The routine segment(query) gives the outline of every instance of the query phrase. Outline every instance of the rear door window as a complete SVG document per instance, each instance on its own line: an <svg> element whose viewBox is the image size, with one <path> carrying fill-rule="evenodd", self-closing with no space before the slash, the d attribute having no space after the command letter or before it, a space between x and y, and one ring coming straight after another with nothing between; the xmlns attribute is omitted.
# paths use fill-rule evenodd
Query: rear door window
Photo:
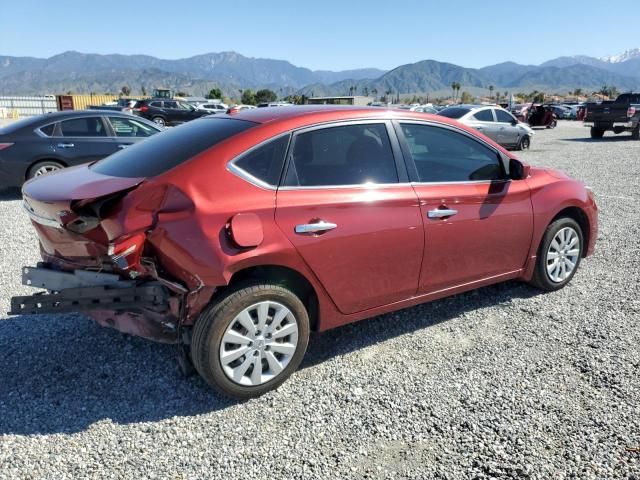
<svg viewBox="0 0 640 480"><path fill-rule="evenodd" d="M411 158L415 164L418 182L438 182L490 181L503 178L501 163L496 152L464 134L445 128L421 124L410 124L402 123L401 127Z"/></svg>
<svg viewBox="0 0 640 480"><path fill-rule="evenodd" d="M83 118L65 120L60 123L60 130L63 137L104 137L108 136L106 127L101 117L85 117Z"/></svg>
<svg viewBox="0 0 640 480"><path fill-rule="evenodd" d="M398 175L386 125L382 123L371 123L330 127L313 130L296 135L285 181L285 186L329 186L398 183Z"/></svg>
<svg viewBox="0 0 640 480"><path fill-rule="evenodd" d="M486 109L475 113L473 116L475 120L485 122L494 122L493 114L492 113L491 109Z"/></svg>
<svg viewBox="0 0 640 480"><path fill-rule="evenodd" d="M189 122L182 126L164 131L93 164L90 168L101 174L118 177L139 178L156 176L173 168L205 150L246 130L258 124L233 118L216 118L212 117Z"/></svg>

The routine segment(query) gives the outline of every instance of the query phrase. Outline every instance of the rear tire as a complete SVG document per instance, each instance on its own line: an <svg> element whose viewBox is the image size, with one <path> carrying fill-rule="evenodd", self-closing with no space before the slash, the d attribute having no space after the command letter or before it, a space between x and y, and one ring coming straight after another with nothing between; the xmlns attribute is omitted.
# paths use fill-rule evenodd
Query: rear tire
<svg viewBox="0 0 640 480"><path fill-rule="evenodd" d="M32 179L32 178L63 169L65 167L61 163L54 161L46 160L37 163L30 167L27 174L27 180Z"/></svg>
<svg viewBox="0 0 640 480"><path fill-rule="evenodd" d="M583 232L576 221L568 217L563 217L552 222L547 228L538 250L534 274L530 284L545 291L554 291L562 288L570 282L578 268L583 254L584 244ZM562 240L566 238L566 243Z"/></svg>
<svg viewBox="0 0 640 480"><path fill-rule="evenodd" d="M215 301L200 315L194 327L191 348L191 355L195 368L208 384L223 394L236 399L246 399L259 396L280 386L299 366L304 356L308 343L310 327L308 314L302 301L289 290L279 285L256 283L246 283L231 290Z"/></svg>
<svg viewBox="0 0 640 480"><path fill-rule="evenodd" d="M597 128L595 127L591 127L590 132L591 138L596 139L601 139L603 136L605 132L604 129Z"/></svg>
<svg viewBox="0 0 640 480"><path fill-rule="evenodd" d="M549 129L554 129L557 125L557 120L553 120L547 127Z"/></svg>
<svg viewBox="0 0 640 480"><path fill-rule="evenodd" d="M166 127L166 122L164 118L157 116L155 117L153 117L152 120L154 123L160 127Z"/></svg>
<svg viewBox="0 0 640 480"><path fill-rule="evenodd" d="M634 140L640 140L640 125L639 125L632 131L631 136L631 138Z"/></svg>

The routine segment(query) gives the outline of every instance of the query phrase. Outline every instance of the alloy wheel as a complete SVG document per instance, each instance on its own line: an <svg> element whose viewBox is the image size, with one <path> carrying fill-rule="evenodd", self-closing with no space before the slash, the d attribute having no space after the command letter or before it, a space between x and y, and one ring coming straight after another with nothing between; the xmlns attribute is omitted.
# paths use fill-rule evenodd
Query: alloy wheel
<svg viewBox="0 0 640 480"><path fill-rule="evenodd" d="M546 269L550 280L556 283L560 283L566 280L572 273L575 269L579 259L581 246L578 233L572 227L564 227L557 232L550 244L546 256Z"/></svg>
<svg viewBox="0 0 640 480"><path fill-rule="evenodd" d="M51 164L47 164L39 167L35 172L33 176L36 177L40 176L56 171L60 170L60 167Z"/></svg>
<svg viewBox="0 0 640 480"><path fill-rule="evenodd" d="M272 301L262 301L244 309L230 322L222 338L219 350L219 358L225 375L235 383L246 386L256 386L261 385L277 377L287 366L295 354L298 343L298 324L291 310L282 304Z"/></svg>

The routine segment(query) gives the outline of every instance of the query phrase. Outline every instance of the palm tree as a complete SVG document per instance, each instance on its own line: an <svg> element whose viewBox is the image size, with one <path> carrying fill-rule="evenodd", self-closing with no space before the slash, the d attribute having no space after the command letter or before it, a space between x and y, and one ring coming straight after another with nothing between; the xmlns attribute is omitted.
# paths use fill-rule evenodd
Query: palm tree
<svg viewBox="0 0 640 480"><path fill-rule="evenodd" d="M378 92L376 88L373 88L371 91L371 92L374 97L374 99L377 99L377 96Z"/></svg>
<svg viewBox="0 0 640 480"><path fill-rule="evenodd" d="M577 97L582 95L583 93L581 88L578 88L574 90L573 95Z"/></svg>
<svg viewBox="0 0 640 480"><path fill-rule="evenodd" d="M456 82L456 99L458 98L461 87L461 84L458 82Z"/></svg>
<svg viewBox="0 0 640 480"><path fill-rule="evenodd" d="M457 82L452 82L451 86L452 90L452 99L456 100L455 99L456 83Z"/></svg>
<svg viewBox="0 0 640 480"><path fill-rule="evenodd" d="M490 100L492 96L492 93L495 87L492 85L491 84L488 88L490 92L490 98L489 96Z"/></svg>

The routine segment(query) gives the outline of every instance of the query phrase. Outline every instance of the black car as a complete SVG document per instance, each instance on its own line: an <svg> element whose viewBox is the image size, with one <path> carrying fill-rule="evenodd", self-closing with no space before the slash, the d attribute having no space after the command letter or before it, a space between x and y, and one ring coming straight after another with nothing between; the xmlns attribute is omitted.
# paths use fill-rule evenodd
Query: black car
<svg viewBox="0 0 640 480"><path fill-rule="evenodd" d="M158 126L144 119L127 114L110 111L87 110L55 112L35 117L30 117L11 123L0 129L0 189L20 186L28 179L66 167L99 160L121 149L162 131Z"/></svg>
<svg viewBox="0 0 640 480"><path fill-rule="evenodd" d="M211 114L205 110L198 110L190 104L176 100L160 99L139 100L133 108L133 113L147 119L152 121L161 127L177 125Z"/></svg>

